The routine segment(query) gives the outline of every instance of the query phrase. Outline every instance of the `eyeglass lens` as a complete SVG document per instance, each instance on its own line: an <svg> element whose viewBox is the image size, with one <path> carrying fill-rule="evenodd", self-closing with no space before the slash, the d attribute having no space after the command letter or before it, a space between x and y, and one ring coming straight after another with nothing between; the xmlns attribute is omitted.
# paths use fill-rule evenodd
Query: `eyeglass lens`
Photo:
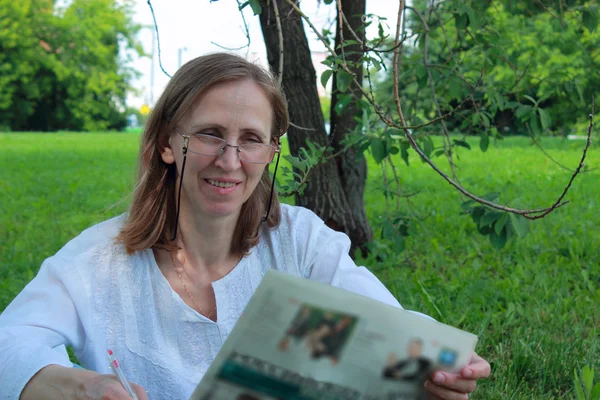
<svg viewBox="0 0 600 400"><path fill-rule="evenodd" d="M230 145L223 139L207 135L197 134L190 137L188 148L189 151L200 155L211 156L218 156L224 153L228 147L232 147L236 149L241 161L252 163L270 163L273 159L275 151L274 146L260 143L242 143L236 146Z"/></svg>

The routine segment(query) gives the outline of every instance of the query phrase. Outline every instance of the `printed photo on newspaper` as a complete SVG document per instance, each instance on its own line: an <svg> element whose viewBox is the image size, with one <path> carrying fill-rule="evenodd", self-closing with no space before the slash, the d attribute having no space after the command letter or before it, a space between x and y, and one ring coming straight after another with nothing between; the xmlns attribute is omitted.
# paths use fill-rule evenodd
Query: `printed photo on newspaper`
<svg viewBox="0 0 600 400"><path fill-rule="evenodd" d="M192 395L192 400L287 400L420 399L423 395L423 384L433 370L456 371L468 363L477 342L476 336L416 313L399 309L366 297L324 284L269 270L209 369Z"/></svg>

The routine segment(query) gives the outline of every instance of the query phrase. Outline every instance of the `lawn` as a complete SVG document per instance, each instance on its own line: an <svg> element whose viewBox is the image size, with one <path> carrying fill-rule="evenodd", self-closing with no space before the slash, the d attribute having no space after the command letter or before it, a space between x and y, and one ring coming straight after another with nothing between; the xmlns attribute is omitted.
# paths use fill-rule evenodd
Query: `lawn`
<svg viewBox="0 0 600 400"><path fill-rule="evenodd" d="M399 204L403 212L421 217L412 224L404 252L387 256L383 261L374 257L359 261L368 266L380 277L406 307L427 313L438 319L479 335L478 351L493 364L493 376L481 384L473 399L538 399L573 398L573 370L589 364L600 374L600 244L598 204L600 197L599 170L581 174L566 198L572 202L541 220L530 223L528 236L509 242L503 250L494 250L487 238L479 235L469 216L461 215L461 196L424 164L412 156L410 168L399 159L395 163L406 193L419 193ZM139 135L114 133L66 134L0 134L0 310L4 309L9 302L36 273L43 260L88 226L125 211L134 179ZM524 138L511 138L490 147L487 153L480 153L474 140L472 151L460 150L459 173L462 184L477 194L498 191L502 193L501 201L530 208L549 206L561 192L570 175L547 158ZM386 203L382 193L382 172L373 160L369 160L369 177L366 199L368 214L377 238L386 217ZM563 164L572 167L577 165L583 143L547 138L543 143L550 155ZM587 165L600 168L600 147L590 149Z"/></svg>

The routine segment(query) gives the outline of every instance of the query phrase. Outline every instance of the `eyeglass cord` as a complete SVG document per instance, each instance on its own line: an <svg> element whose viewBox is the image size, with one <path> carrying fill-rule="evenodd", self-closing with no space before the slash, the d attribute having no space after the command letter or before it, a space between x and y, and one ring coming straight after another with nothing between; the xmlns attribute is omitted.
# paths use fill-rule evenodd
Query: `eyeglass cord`
<svg viewBox="0 0 600 400"><path fill-rule="evenodd" d="M177 198L177 206L175 226L172 241L175 241L177 237L179 217L180 215L180 211L181 191L183 182L183 178L187 157L187 146L184 146L182 150L184 158L183 159L182 168L181 172ZM272 204L273 194L276 178L276 174L278 167L280 156L280 152L277 153L277 158L272 180L271 189L266 215L261 222L267 222L268 218Z"/></svg>
<svg viewBox="0 0 600 400"><path fill-rule="evenodd" d="M172 241L175 241L177 237L178 225L179 218L180 214L180 208L181 192L183 180L183 177L186 163L187 155L187 146L184 146L182 150L184 158L183 159L182 167L179 184L178 193L176 217L175 227L172 239Z"/></svg>

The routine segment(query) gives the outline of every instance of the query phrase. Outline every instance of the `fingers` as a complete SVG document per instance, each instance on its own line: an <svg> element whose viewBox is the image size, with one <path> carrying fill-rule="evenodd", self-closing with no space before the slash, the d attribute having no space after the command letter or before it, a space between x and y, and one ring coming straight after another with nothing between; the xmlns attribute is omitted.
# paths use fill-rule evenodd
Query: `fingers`
<svg viewBox="0 0 600 400"><path fill-rule="evenodd" d="M425 389L429 395L428 399L442 400L468 400L468 393L461 393L445 387L440 386L435 384L430 381L426 381L425 385Z"/></svg>
<svg viewBox="0 0 600 400"><path fill-rule="evenodd" d="M146 392L144 388L141 386L130 382L130 384L133 390L136 394L138 398L138 400L148 400L148 397Z"/></svg>
<svg viewBox="0 0 600 400"><path fill-rule="evenodd" d="M474 391L477 383L475 379L464 379L461 375L450 373L441 372L437 372L432 376L431 383L443 388L447 388L460 393L470 393Z"/></svg>
<svg viewBox="0 0 600 400"><path fill-rule="evenodd" d="M490 375L491 369L490 364L484 359L478 355L474 352L472 357L470 363L461 370L460 373L462 377L470 379L475 379L486 378Z"/></svg>

